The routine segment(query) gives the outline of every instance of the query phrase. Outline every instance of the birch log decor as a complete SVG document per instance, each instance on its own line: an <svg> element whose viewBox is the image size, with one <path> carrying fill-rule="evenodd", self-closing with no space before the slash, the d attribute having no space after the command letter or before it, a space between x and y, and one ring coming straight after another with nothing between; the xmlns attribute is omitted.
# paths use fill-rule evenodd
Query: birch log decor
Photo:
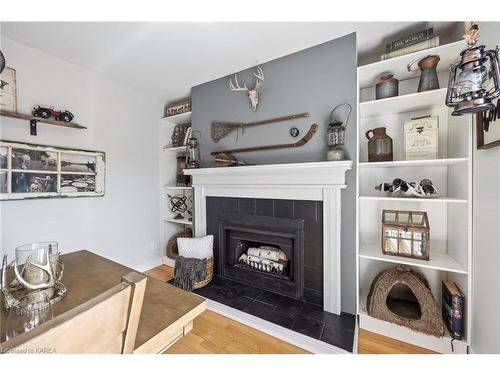
<svg viewBox="0 0 500 375"><path fill-rule="evenodd" d="M270 273L277 273L283 275L288 261L288 257L281 249L268 246L262 246L258 248L252 247L248 249L246 255L245 253L240 256L239 261L253 268Z"/></svg>

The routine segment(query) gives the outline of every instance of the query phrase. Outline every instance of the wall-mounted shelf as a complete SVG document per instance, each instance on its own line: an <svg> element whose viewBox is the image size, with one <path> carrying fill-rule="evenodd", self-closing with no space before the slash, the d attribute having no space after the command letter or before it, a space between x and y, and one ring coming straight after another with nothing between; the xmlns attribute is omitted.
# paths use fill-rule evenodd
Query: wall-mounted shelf
<svg viewBox="0 0 500 375"><path fill-rule="evenodd" d="M164 221L173 223L186 225L190 226L194 223L192 221L185 219L179 219L169 218L165 218Z"/></svg>
<svg viewBox="0 0 500 375"><path fill-rule="evenodd" d="M468 273L467 268L458 263L456 260L446 253L441 253L433 250L430 255L430 261L396 256L383 254L380 245L376 245L360 244L359 257L364 258L382 261L392 263L402 264L406 265L443 271L464 274Z"/></svg>
<svg viewBox="0 0 500 375"><path fill-rule="evenodd" d="M87 127L76 123L60 121L52 119L46 119L25 114L0 110L0 116L5 117L13 118L30 121L31 131L31 135L36 135L36 127L37 123L41 123L51 125L66 127L76 129L87 129Z"/></svg>
<svg viewBox="0 0 500 375"><path fill-rule="evenodd" d="M189 191L193 188L191 187L186 187L170 186L163 186L163 189L168 190L176 190L185 191Z"/></svg>
<svg viewBox="0 0 500 375"><path fill-rule="evenodd" d="M417 160L402 160L387 162L360 162L358 167L365 168L374 168L397 167L409 167L432 166L442 166L451 165L459 163L464 163L469 161L469 158L447 158L443 159L439 159Z"/></svg>
<svg viewBox="0 0 500 375"><path fill-rule="evenodd" d="M191 111L187 112L169 116L164 117L160 120L164 121L177 124L190 122L192 113Z"/></svg>
<svg viewBox="0 0 500 375"><path fill-rule="evenodd" d="M380 61L370 64L358 67L358 73L359 87L362 88L373 86L379 81L381 75L385 72L390 72L401 81L419 76L420 72L414 71L408 72L407 68L407 64L418 61L423 58L429 55L440 55L440 60L438 70L449 70L449 66L458 59L460 53L466 46L464 40L459 41L412 53L386 60Z"/></svg>
<svg viewBox="0 0 500 375"><path fill-rule="evenodd" d="M166 147L162 149L165 152L184 152L186 150L186 146L180 146L178 147Z"/></svg>
<svg viewBox="0 0 500 375"><path fill-rule="evenodd" d="M359 198L361 200L369 200L392 201L408 202L429 203L467 203L467 199L463 199L448 197L427 198L409 197L404 197L386 196L374 194L372 195L360 195Z"/></svg>
<svg viewBox="0 0 500 375"><path fill-rule="evenodd" d="M443 88L434 90L414 93L388 98L363 102L359 104L360 117L371 117L382 116L397 113L415 112L424 109L428 110L429 108L442 107L445 101L447 88Z"/></svg>

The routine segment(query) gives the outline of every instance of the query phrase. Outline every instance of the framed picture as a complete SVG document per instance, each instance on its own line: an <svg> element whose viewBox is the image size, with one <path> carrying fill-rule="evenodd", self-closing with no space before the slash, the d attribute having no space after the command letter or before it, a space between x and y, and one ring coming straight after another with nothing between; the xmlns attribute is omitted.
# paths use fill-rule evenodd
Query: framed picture
<svg viewBox="0 0 500 375"><path fill-rule="evenodd" d="M105 166L105 152L78 150L5 141L0 141L0 200L9 200L35 198L52 198L94 196L104 196Z"/></svg>
<svg viewBox="0 0 500 375"><path fill-rule="evenodd" d="M4 111L17 112L17 107L16 84L16 72L13 68L6 67L0 74L0 109Z"/></svg>

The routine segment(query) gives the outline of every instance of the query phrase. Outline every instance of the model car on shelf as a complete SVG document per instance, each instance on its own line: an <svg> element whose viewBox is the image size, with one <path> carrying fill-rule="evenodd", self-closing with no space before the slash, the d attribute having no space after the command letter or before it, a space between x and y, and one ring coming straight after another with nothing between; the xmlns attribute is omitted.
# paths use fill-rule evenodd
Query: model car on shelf
<svg viewBox="0 0 500 375"><path fill-rule="evenodd" d="M32 114L33 116L42 118L47 119L51 117L52 117L56 120L57 120L65 122L70 122L74 119L74 115L71 112L67 111L57 111L52 107L48 108L39 106L33 109Z"/></svg>

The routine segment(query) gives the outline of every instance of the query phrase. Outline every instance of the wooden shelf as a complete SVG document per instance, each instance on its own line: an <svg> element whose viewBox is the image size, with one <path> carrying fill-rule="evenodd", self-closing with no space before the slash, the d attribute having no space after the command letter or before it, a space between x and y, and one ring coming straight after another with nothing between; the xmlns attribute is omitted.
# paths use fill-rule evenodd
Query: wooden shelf
<svg viewBox="0 0 500 375"><path fill-rule="evenodd" d="M427 110L433 108L444 107L447 88L442 88L442 89L410 94L388 98L378 100L374 100L360 103L359 108L361 118L381 116L390 114L399 113L413 112L421 110Z"/></svg>
<svg viewBox="0 0 500 375"><path fill-rule="evenodd" d="M467 158L449 158L445 159L440 159L418 160L403 160L387 162L362 162L358 163L360 168L373 168L396 167L402 167L433 166L442 166L451 165L459 163L465 163L470 160Z"/></svg>
<svg viewBox="0 0 500 375"><path fill-rule="evenodd" d="M403 197L384 196L382 195L372 194L374 195L360 195L359 198L361 200L371 200L392 201L409 202L430 203L428 204L437 203L467 203L467 199L461 199L449 197L426 198L410 197L407 198Z"/></svg>
<svg viewBox="0 0 500 375"><path fill-rule="evenodd" d="M168 218L164 218L164 221L174 223L186 225L190 226L193 225L193 222L186 219L180 219Z"/></svg>
<svg viewBox="0 0 500 375"><path fill-rule="evenodd" d="M413 78L420 76L420 71L416 71L408 72L407 65L416 62L429 55L440 55L440 60L437 69L439 71L448 71L451 63L455 62L460 57L460 53L466 46L464 40L459 41L431 48L386 60L358 67L358 73L359 87L363 88L375 86L383 74L389 72L396 78L401 81L402 80Z"/></svg>
<svg viewBox="0 0 500 375"><path fill-rule="evenodd" d="M359 257L369 259L412 266L437 270L462 274L468 274L467 268L458 263L457 261L447 254L434 251L431 251L429 261L416 259L383 254L380 245L360 244L359 253Z"/></svg>
<svg viewBox="0 0 500 375"><path fill-rule="evenodd" d="M13 118L25 120L30 121L34 120L38 123L42 123L52 125L65 127L77 129L87 129L87 127L72 122L68 122L60 121L52 119L46 119L38 117L31 115L21 114L19 113L0 110L0 116Z"/></svg>

